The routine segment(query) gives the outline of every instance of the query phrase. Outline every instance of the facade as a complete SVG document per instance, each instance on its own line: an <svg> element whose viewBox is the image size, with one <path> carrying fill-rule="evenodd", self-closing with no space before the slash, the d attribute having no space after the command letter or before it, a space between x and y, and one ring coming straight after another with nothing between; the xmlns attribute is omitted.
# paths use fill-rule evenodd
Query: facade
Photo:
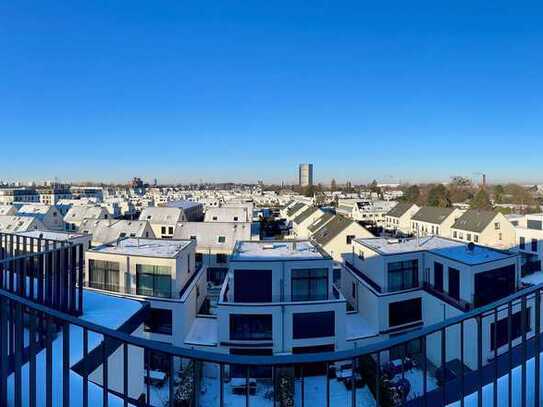
<svg viewBox="0 0 543 407"><path fill-rule="evenodd" d="M411 233L418 236L438 235L439 236L447 237L451 236L451 227L463 213L460 209L454 208L422 207L412 216L411 223Z"/></svg>
<svg viewBox="0 0 543 407"><path fill-rule="evenodd" d="M62 199L71 199L72 195L70 189L66 187L58 187L54 186L50 188L43 189L39 191L40 203L46 205L55 205Z"/></svg>
<svg viewBox="0 0 543 407"><path fill-rule="evenodd" d="M280 242L238 242L231 259L228 274L221 290L220 300L217 307L218 338L219 348L224 352L235 354L257 354L309 353L319 351L341 350L345 348L345 300L333 285L333 260L317 246L307 241L282 241Z"/></svg>
<svg viewBox="0 0 543 407"><path fill-rule="evenodd" d="M401 235L408 235L412 234L412 230L411 221L413 216L419 211L420 207L414 204L408 203L400 203L393 208L385 215L385 228L388 230Z"/></svg>
<svg viewBox="0 0 543 407"><path fill-rule="evenodd" d="M526 281L537 284L541 281L542 270L543 250L543 214L528 214L530 215L518 216L514 220L508 217L508 220L514 225L516 241L513 249L520 253L522 267L521 271L523 277L526 277Z"/></svg>
<svg viewBox="0 0 543 407"><path fill-rule="evenodd" d="M352 243L355 239L364 238L368 238L375 237L370 232L358 223L352 220L339 215L336 215L311 235L311 239L318 244L337 261L342 261L345 254L351 253L352 249Z"/></svg>
<svg viewBox="0 0 543 407"><path fill-rule="evenodd" d="M340 199L338 202L338 206L336 209L336 213L350 218L356 221L366 224L381 227L385 227L385 218L387 213L396 206L397 202L393 201L365 200L351 199Z"/></svg>
<svg viewBox="0 0 543 407"><path fill-rule="evenodd" d="M247 207L220 207L216 208L208 208L205 213L204 222L238 222L243 223L248 222L252 222L252 211Z"/></svg>
<svg viewBox="0 0 543 407"><path fill-rule="evenodd" d="M34 188L0 188L0 205L11 205L15 203L39 203L40 199L39 195Z"/></svg>
<svg viewBox="0 0 543 407"><path fill-rule="evenodd" d="M171 240L127 238L87 250L86 255L86 268L85 285L91 289L110 292L122 296L144 300L150 303L151 308L149 316L144 325L144 337L181 346L191 324L206 295L205 273L195 265L195 254L196 242L189 240Z"/></svg>
<svg viewBox="0 0 543 407"><path fill-rule="evenodd" d="M467 244L436 236L399 241L380 238L355 240L353 246L353 251L342 275L342 287L346 298L356 308L373 332L382 339L451 318L499 300L515 293L520 286L520 257L517 253L492 249L487 247ZM429 358L437 364L440 344L439 340L428 344ZM478 366L475 355L470 351L465 363L471 368ZM492 354L492 347L489 340L483 344L484 359ZM447 340L458 341L459 331L447 333ZM491 322L484 325L485 335L491 335ZM465 329L474 335L476 327L474 323ZM519 312L519 307L514 307L513 312ZM505 318L501 312L499 318Z"/></svg>
<svg viewBox="0 0 543 407"><path fill-rule="evenodd" d="M515 230L512 224L506 219L504 215L498 212L477 210L467 210L451 227L451 232L450 236L455 239L467 242L474 241L472 242L497 248L508 249L513 247L516 239Z"/></svg>
<svg viewBox="0 0 543 407"><path fill-rule="evenodd" d="M148 207L143 210L140 215L139 220L149 222L154 233L157 238L168 239L173 238L177 223L187 221L184 211L182 209L173 207Z"/></svg>
<svg viewBox="0 0 543 407"><path fill-rule="evenodd" d="M306 163L304 164L300 164L299 167L299 186L304 187L313 185L313 164Z"/></svg>

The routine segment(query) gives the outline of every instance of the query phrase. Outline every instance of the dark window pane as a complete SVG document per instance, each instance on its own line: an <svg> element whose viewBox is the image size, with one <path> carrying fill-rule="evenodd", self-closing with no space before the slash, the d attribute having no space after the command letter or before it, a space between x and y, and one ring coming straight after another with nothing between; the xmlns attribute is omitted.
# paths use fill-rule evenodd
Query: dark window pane
<svg viewBox="0 0 543 407"><path fill-rule="evenodd" d="M293 314L293 339L299 339L318 338L335 336L335 315L334 311L325 311L327 312L307 313L297 313Z"/></svg>
<svg viewBox="0 0 543 407"><path fill-rule="evenodd" d="M422 304L420 298L416 298L410 300L402 301L389 304L389 326L391 327L403 325L416 322L422 320Z"/></svg>
<svg viewBox="0 0 543 407"><path fill-rule="evenodd" d="M230 314L230 340L272 340L272 315L246 314Z"/></svg>

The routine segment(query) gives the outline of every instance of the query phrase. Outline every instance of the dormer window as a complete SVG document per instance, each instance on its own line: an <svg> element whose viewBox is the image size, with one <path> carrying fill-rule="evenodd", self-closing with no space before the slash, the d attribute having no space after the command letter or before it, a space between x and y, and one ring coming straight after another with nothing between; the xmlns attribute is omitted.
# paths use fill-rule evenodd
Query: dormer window
<svg viewBox="0 0 543 407"><path fill-rule="evenodd" d="M226 241L226 240L225 236L218 236L218 243L225 243Z"/></svg>

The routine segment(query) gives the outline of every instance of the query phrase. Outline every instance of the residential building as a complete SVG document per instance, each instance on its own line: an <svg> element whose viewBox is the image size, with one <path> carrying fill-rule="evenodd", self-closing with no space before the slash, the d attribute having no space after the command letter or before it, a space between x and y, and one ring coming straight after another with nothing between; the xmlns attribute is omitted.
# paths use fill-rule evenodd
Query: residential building
<svg viewBox="0 0 543 407"><path fill-rule="evenodd" d="M15 203L40 203L39 195L34 188L0 188L0 205L11 205Z"/></svg>
<svg viewBox="0 0 543 407"><path fill-rule="evenodd" d="M303 187L312 186L313 184L313 164L306 163L304 164L300 164L299 167L299 186Z"/></svg>
<svg viewBox="0 0 543 407"><path fill-rule="evenodd" d="M308 227L316 221L325 215L325 212L319 208L314 206L310 206L292 220L292 236L299 239L304 238L306 239L310 237L310 233Z"/></svg>
<svg viewBox="0 0 543 407"><path fill-rule="evenodd" d="M60 211L54 205L32 204L25 204L20 207L17 212L17 216L22 217L32 217L38 219L47 230L56 231L64 231L64 222Z"/></svg>
<svg viewBox="0 0 543 407"><path fill-rule="evenodd" d="M39 195L40 203L46 205L56 205L60 199L71 199L72 197L71 193L70 188L57 185L55 185L48 188L42 189L39 190Z"/></svg>
<svg viewBox="0 0 543 407"><path fill-rule="evenodd" d="M183 217L185 221L202 221L204 217L204 208L202 203L196 202L188 200L175 200L166 202L164 206L168 208L175 208L180 209L183 213Z"/></svg>
<svg viewBox="0 0 543 407"><path fill-rule="evenodd" d="M230 261L228 275L223 285L217 309L217 327L219 348L224 352L235 354L255 354L266 355L290 353L311 353L345 349L345 319L346 311L345 300L333 285L332 273L333 265L332 258L318 247L309 241L241 242L237 243Z"/></svg>
<svg viewBox="0 0 543 407"><path fill-rule="evenodd" d="M157 238L168 239L173 238L177 223L188 221L183 210L181 208L169 207L146 207L141 213L139 219L140 220L149 222L154 233Z"/></svg>
<svg viewBox="0 0 543 407"><path fill-rule="evenodd" d="M403 332L430 325L502 299L516 292L520 286L520 257L517 253L464 243L437 236L398 240L379 238L354 240L352 255L347 256L341 284L344 295L370 327L369 331L381 337L391 337ZM440 340L427 343L430 362L439 364ZM465 356L465 364L471 368L477 367L477 357L471 349ZM484 361L493 355L492 345L488 341L483 344ZM458 341L459 331L447 332L447 340ZM489 335L495 321L486 321L482 329ZM476 334L476 323L466 325L466 333ZM520 310L520 305L514 307L513 314ZM508 313L500 312L499 318L504 318ZM505 351L506 346L501 346L500 351ZM514 340L519 340L516 333Z"/></svg>
<svg viewBox="0 0 543 407"><path fill-rule="evenodd" d="M106 209L100 206L92 205L83 205L79 206L72 206L68 211L64 217L64 222L68 231L75 231L79 230L84 220L95 220L106 219L110 218L110 215Z"/></svg>
<svg viewBox="0 0 543 407"><path fill-rule="evenodd" d="M514 246L516 239L515 229L502 213L498 212L481 210L468 210L460 217L455 222L451 227L451 232L450 236L454 239L463 241L476 243L497 248L508 249Z"/></svg>
<svg viewBox="0 0 543 407"><path fill-rule="evenodd" d="M370 232L358 223L351 219L346 218L340 215L336 215L311 235L311 239L315 241L319 245L337 261L342 261L343 254L352 252L352 241L358 238L364 238L375 237Z"/></svg>
<svg viewBox="0 0 543 407"><path fill-rule="evenodd" d="M350 218L356 221L362 222L368 225L372 225L381 227L385 227L385 220L386 214L398 203L394 201L366 200L351 199L339 199L336 213Z"/></svg>
<svg viewBox="0 0 543 407"><path fill-rule="evenodd" d="M152 239L156 238L152 229L148 221L130 220L100 219L84 219L79 226L79 231L83 233L92 235L92 245L95 246L107 243L127 237Z"/></svg>
<svg viewBox="0 0 543 407"><path fill-rule="evenodd" d="M204 222L238 222L243 223L248 222L252 222L252 209L250 212L248 207L219 207L217 208L208 208L205 213Z"/></svg>
<svg viewBox="0 0 543 407"><path fill-rule="evenodd" d="M0 218L0 233L8 233L25 232L33 230L46 230L45 225L36 217L22 216L2 215Z"/></svg>
<svg viewBox="0 0 543 407"><path fill-rule="evenodd" d="M393 208L385 215L385 228L390 231L392 231L400 235L408 235L412 234L412 217L419 211L420 207L415 204L409 203L400 203Z"/></svg>
<svg viewBox="0 0 543 407"><path fill-rule="evenodd" d="M426 207L422 207L412 216L411 223L411 232L415 235L419 236L436 235L447 237L451 236L451 227L463 213L460 209L454 208Z"/></svg>

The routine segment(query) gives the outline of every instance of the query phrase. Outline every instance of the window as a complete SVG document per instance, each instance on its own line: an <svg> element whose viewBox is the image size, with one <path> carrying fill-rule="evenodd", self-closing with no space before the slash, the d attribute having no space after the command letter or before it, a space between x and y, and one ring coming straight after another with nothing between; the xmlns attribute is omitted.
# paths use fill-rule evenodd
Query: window
<svg viewBox="0 0 543 407"><path fill-rule="evenodd" d="M500 224L501 223L497 222L494 224L495 230L500 230Z"/></svg>
<svg viewBox="0 0 543 407"><path fill-rule="evenodd" d="M272 270L234 270L234 302L250 303L252 302L256 303L267 302L272 302Z"/></svg>
<svg viewBox="0 0 543 407"><path fill-rule="evenodd" d="M515 289L515 266L513 263L512 265L480 273L475 274L475 306L478 307L491 303L514 293Z"/></svg>
<svg viewBox="0 0 543 407"><path fill-rule="evenodd" d="M328 300L328 269L293 269L291 272L291 279L292 301L305 301Z"/></svg>
<svg viewBox="0 0 543 407"><path fill-rule="evenodd" d="M230 314L230 340L272 340L272 315L264 314L265 315L255 314Z"/></svg>
<svg viewBox="0 0 543 407"><path fill-rule="evenodd" d="M217 216L213 216L212 219L213 221L217 221L218 217L217 219Z"/></svg>
<svg viewBox="0 0 543 407"><path fill-rule="evenodd" d="M422 320L422 304L420 298L416 298L410 300L402 301L389 304L389 326L392 327L404 325L420 321Z"/></svg>
<svg viewBox="0 0 543 407"><path fill-rule="evenodd" d="M347 245L351 245L353 240L355 239L355 235L347 235L346 238L346 243Z"/></svg>
<svg viewBox="0 0 543 407"><path fill-rule="evenodd" d="M217 255L216 253L216 262L220 264L228 263L227 262L227 255L222 253L218 253Z"/></svg>
<svg viewBox="0 0 543 407"><path fill-rule="evenodd" d="M173 235L174 233L174 227L170 226L168 229L168 234Z"/></svg>
<svg viewBox="0 0 543 407"><path fill-rule="evenodd" d="M168 335L172 335L172 312L171 310L151 308L149 312L148 316L144 323L144 331L149 332Z"/></svg>
<svg viewBox="0 0 543 407"><path fill-rule="evenodd" d="M234 221L238 221L238 217L236 215L233 219Z"/></svg>
<svg viewBox="0 0 543 407"><path fill-rule="evenodd" d="M436 235L439 235L439 227L436 227Z"/></svg>
<svg viewBox="0 0 543 407"><path fill-rule="evenodd" d="M533 252L537 252L538 250L538 240L536 239L532 239L531 242L531 251Z"/></svg>
<svg viewBox="0 0 543 407"><path fill-rule="evenodd" d="M225 243L226 241L226 237L224 236L218 236L218 243Z"/></svg>
<svg viewBox="0 0 543 407"><path fill-rule="evenodd" d="M168 266L162 266L146 265L136 264L136 293L139 295L152 296L156 297L169 298L171 297L171 268Z"/></svg>
<svg viewBox="0 0 543 407"><path fill-rule="evenodd" d="M355 299L356 299L356 292L357 292L356 288L356 284L354 283L352 283L352 298Z"/></svg>
<svg viewBox="0 0 543 407"><path fill-rule="evenodd" d="M497 345L498 349L508 343L508 317L498 321L497 326L496 323L492 323L490 328L491 336L491 350L494 351ZM511 340L516 339L523 335L522 324L522 312L520 311L511 316ZM526 310L524 326L524 332L527 333L530 331L530 310L528 307Z"/></svg>
<svg viewBox="0 0 543 407"><path fill-rule="evenodd" d="M89 287L118 292L119 290L119 263L99 260L89 260Z"/></svg>
<svg viewBox="0 0 543 407"><path fill-rule="evenodd" d="M472 239L472 235L468 233L467 236L467 241L471 241Z"/></svg>
<svg viewBox="0 0 543 407"><path fill-rule="evenodd" d="M398 291L416 287L418 286L418 260L410 260L408 261L403 261L391 263L388 263L388 291Z"/></svg>
<svg viewBox="0 0 543 407"><path fill-rule="evenodd" d="M524 237L520 237L519 242L519 246L521 250L525 250L526 246L526 239Z"/></svg>
<svg viewBox="0 0 543 407"><path fill-rule="evenodd" d="M436 262L434 264L434 288L439 291L443 291L443 264Z"/></svg>
<svg viewBox="0 0 543 407"><path fill-rule="evenodd" d="M326 312L304 313L297 313L293 314L293 339L304 339L328 337L335 336L335 315L334 311L324 311Z"/></svg>
<svg viewBox="0 0 543 407"><path fill-rule="evenodd" d="M460 271L454 268L449 268L448 271L448 292L449 296L457 300L461 299L460 298Z"/></svg>
<svg viewBox="0 0 543 407"><path fill-rule="evenodd" d="M458 236L457 231L454 231L453 234L453 238L457 238Z"/></svg>
<svg viewBox="0 0 543 407"><path fill-rule="evenodd" d="M197 237L195 235L191 235L190 238L190 240L197 240Z"/></svg>
<svg viewBox="0 0 543 407"><path fill-rule="evenodd" d="M201 253L195 253L195 262L198 263L202 263L203 259L203 254Z"/></svg>
<svg viewBox="0 0 543 407"><path fill-rule="evenodd" d="M474 242L477 243L479 242L479 236L478 235L474 235Z"/></svg>
<svg viewBox="0 0 543 407"><path fill-rule="evenodd" d="M499 233L498 237L498 241L499 239L501 241L503 238L502 233Z"/></svg>
<svg viewBox="0 0 543 407"><path fill-rule="evenodd" d="M360 250L358 256L359 259L363 261L364 261L364 252Z"/></svg>
<svg viewBox="0 0 543 407"><path fill-rule="evenodd" d="M162 234L166 234L166 227L164 226L161 227L161 232Z"/></svg>

